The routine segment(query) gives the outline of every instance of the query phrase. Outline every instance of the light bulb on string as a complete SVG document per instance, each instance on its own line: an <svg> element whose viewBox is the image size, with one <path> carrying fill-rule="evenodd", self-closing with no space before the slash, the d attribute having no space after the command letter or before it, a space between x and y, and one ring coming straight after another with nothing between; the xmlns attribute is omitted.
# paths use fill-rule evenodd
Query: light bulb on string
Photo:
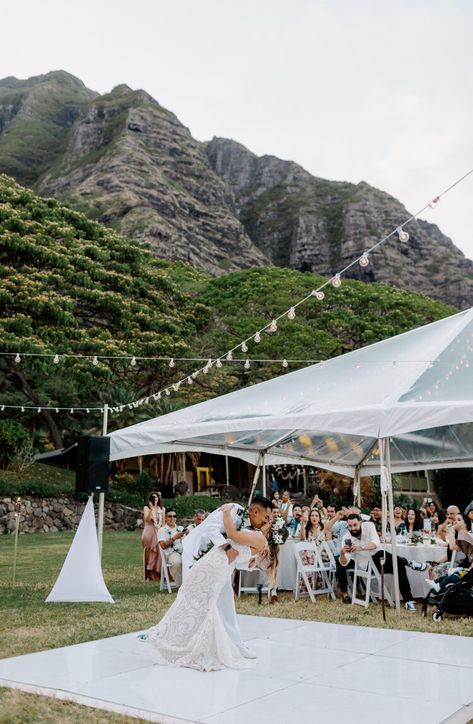
<svg viewBox="0 0 473 724"><path fill-rule="evenodd" d="M74 414L74 408L71 408L70 411L71 414Z"/></svg>
<svg viewBox="0 0 473 724"><path fill-rule="evenodd" d="M247 358L244 364L244 368L247 370L250 369L250 360L248 359Z"/></svg>
<svg viewBox="0 0 473 724"><path fill-rule="evenodd" d="M296 315L295 311L295 307L291 307L288 312L287 315L288 319L292 320L294 319Z"/></svg>
<svg viewBox="0 0 473 724"><path fill-rule="evenodd" d="M331 278L331 283L334 288L339 288L341 285L342 281L339 273L336 273L332 279Z"/></svg>
<svg viewBox="0 0 473 724"><path fill-rule="evenodd" d="M369 257L367 253L365 251L361 257L360 257L359 261L359 265L362 267L367 267L369 264Z"/></svg>
<svg viewBox="0 0 473 724"><path fill-rule="evenodd" d="M21 412L24 413L25 411L25 409L23 405L21 408Z"/></svg>
<svg viewBox="0 0 473 724"><path fill-rule="evenodd" d="M171 358L169 362L169 367L171 367L171 368L175 367L175 362L174 358Z"/></svg>
<svg viewBox="0 0 473 724"><path fill-rule="evenodd" d="M132 357L130 362L131 366L136 366L137 362L135 356Z"/></svg>
<svg viewBox="0 0 473 724"><path fill-rule="evenodd" d="M271 322L271 323L268 330L270 333L274 333L277 332L277 321L273 319Z"/></svg>
<svg viewBox="0 0 473 724"><path fill-rule="evenodd" d="M97 356L93 356L92 361L92 363L95 367L98 363L98 358Z"/></svg>
<svg viewBox="0 0 473 724"><path fill-rule="evenodd" d="M248 349L246 342L244 341L241 345L241 351L245 353L249 350Z"/></svg>
<svg viewBox="0 0 473 724"><path fill-rule="evenodd" d="M89 414L90 414L90 409L88 408L86 408L86 413Z"/></svg>
<svg viewBox="0 0 473 724"><path fill-rule="evenodd" d="M197 370L193 372L191 376L192 376L193 379L196 379L197 375L198 377L199 371Z"/></svg>
<svg viewBox="0 0 473 724"><path fill-rule="evenodd" d="M190 385L194 384L193 383L192 377L190 375L187 379L187 383Z"/></svg>
<svg viewBox="0 0 473 724"><path fill-rule="evenodd" d="M408 242L409 238L409 233L402 228L403 227L398 227L397 231L398 235L400 241L404 243Z"/></svg>
<svg viewBox="0 0 473 724"><path fill-rule="evenodd" d="M289 367L288 366L288 363L286 359L283 359L282 363L282 367L285 368Z"/></svg>
<svg viewBox="0 0 473 724"><path fill-rule="evenodd" d="M14 359L15 363L18 364L21 362L21 357L19 353L17 353Z"/></svg>
<svg viewBox="0 0 473 724"><path fill-rule="evenodd" d="M170 391L167 387L165 391L166 396L169 396L170 395Z"/></svg>
<svg viewBox="0 0 473 724"><path fill-rule="evenodd" d="M222 363L220 357L216 362L216 366L217 368L221 368L222 367Z"/></svg>
<svg viewBox="0 0 473 724"><path fill-rule="evenodd" d="M56 413L59 413L59 408L56 407L55 410Z"/></svg>
<svg viewBox="0 0 473 724"><path fill-rule="evenodd" d="M54 364L58 364L59 363L59 359L60 359L58 354L55 354L54 359L53 357L53 362Z"/></svg>
<svg viewBox="0 0 473 724"><path fill-rule="evenodd" d="M38 407L37 410L38 413L41 413L41 407Z"/></svg>
<svg viewBox="0 0 473 724"><path fill-rule="evenodd" d="M259 343L261 340L261 336L259 331L254 335L254 339L253 337L255 343Z"/></svg>
<svg viewBox="0 0 473 724"><path fill-rule="evenodd" d="M228 361L232 361L233 359L233 354L231 350L227 352L226 356L226 360Z"/></svg>
<svg viewBox="0 0 473 724"><path fill-rule="evenodd" d="M439 196L435 196L428 204L428 205L431 209L435 209L437 206L440 200L440 198Z"/></svg>
<svg viewBox="0 0 473 724"><path fill-rule="evenodd" d="M317 300L322 301L325 297L325 293L321 290L314 290L312 293L312 294Z"/></svg>
<svg viewBox="0 0 473 724"><path fill-rule="evenodd" d="M2 405L1 408L2 413L5 409L5 405Z"/></svg>

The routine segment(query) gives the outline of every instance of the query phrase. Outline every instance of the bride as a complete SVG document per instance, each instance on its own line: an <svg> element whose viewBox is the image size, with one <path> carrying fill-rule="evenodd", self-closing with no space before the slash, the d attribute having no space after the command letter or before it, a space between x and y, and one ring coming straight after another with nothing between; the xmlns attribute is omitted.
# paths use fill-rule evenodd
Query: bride
<svg viewBox="0 0 473 724"><path fill-rule="evenodd" d="M150 629L144 637L152 646L157 664L188 667L204 671L213 671L225 668L246 668L249 664L231 640L224 626L217 608L217 601L224 586L232 575L237 557L239 566L244 563L267 569L271 578L273 570L277 563L277 556L272 556L265 535L260 530L236 529L231 513L233 504L222 505L225 531L228 537L228 544L224 546L215 546L195 563L186 576L173 604L158 624Z"/></svg>

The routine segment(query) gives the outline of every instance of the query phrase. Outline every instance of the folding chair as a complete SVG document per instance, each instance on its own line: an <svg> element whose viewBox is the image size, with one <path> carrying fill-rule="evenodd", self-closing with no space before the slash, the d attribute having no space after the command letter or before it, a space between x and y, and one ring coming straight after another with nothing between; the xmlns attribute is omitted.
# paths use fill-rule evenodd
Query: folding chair
<svg viewBox="0 0 473 724"><path fill-rule="evenodd" d="M333 551L328 541L323 541L319 546L319 551L322 562L329 576L330 581L334 590L335 590L336 576L336 563Z"/></svg>
<svg viewBox="0 0 473 724"><path fill-rule="evenodd" d="M262 583L263 573L259 570L251 571L243 569L239 569L238 590L238 597L240 597L242 593L257 593L261 592L267 594L269 589L268 588L265 575L264 578L265 583ZM262 589L258 589L258 585L262 585Z"/></svg>
<svg viewBox="0 0 473 724"><path fill-rule="evenodd" d="M164 552L160 548L161 564L160 591L163 591L164 587L166 587L169 594L173 590L171 589L176 588L175 582L171 579L167 562Z"/></svg>
<svg viewBox="0 0 473 724"><path fill-rule="evenodd" d="M302 595L309 595L311 602L316 603L316 595L327 594L334 600L336 598L330 578L330 574L328 568L326 567L315 542L302 541L294 544L294 554L296 558L297 565L297 569L295 593L295 601ZM313 558L313 562L309 564L304 563L304 552L308 551ZM308 594L299 592L301 578L304 583ZM317 589L317 582L319 579L322 583L322 587ZM312 587L311 578L315 581Z"/></svg>
<svg viewBox="0 0 473 724"><path fill-rule="evenodd" d="M355 568L347 571L347 574L351 574L353 578L351 589L351 603L364 606L366 609L369 605L371 599L374 602L381 599L381 574L370 559L366 570L355 564ZM394 605L392 598L385 584L384 589L384 597L391 607ZM357 594L359 582L366 592L364 598L359 598Z"/></svg>

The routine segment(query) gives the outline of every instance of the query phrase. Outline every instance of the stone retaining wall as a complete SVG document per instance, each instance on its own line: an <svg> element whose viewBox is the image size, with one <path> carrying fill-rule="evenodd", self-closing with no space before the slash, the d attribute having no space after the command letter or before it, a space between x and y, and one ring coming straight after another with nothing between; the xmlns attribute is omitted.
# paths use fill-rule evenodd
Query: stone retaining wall
<svg viewBox="0 0 473 724"><path fill-rule="evenodd" d="M72 498L63 497L57 498L34 498L26 497L21 499L20 524L20 533L41 532L54 532L76 528L77 525L86 503L78 503ZM117 530L126 529L131 530L143 528L142 511L138 510L116 503L106 502L104 514L105 528ZM15 501L11 497L0 498L0 534L10 533L14 532L16 523L15 516Z"/></svg>

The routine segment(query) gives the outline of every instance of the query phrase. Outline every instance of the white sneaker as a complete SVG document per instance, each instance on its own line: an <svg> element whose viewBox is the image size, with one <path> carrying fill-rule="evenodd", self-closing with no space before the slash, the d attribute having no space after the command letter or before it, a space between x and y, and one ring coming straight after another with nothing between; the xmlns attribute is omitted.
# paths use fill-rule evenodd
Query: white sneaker
<svg viewBox="0 0 473 724"><path fill-rule="evenodd" d="M440 591L440 588L439 584L435 581L431 579L425 579L426 584L437 593Z"/></svg>
<svg viewBox="0 0 473 724"><path fill-rule="evenodd" d="M408 562L409 567L413 570L418 571L425 571L428 565L424 562L420 562L413 560Z"/></svg>
<svg viewBox="0 0 473 724"><path fill-rule="evenodd" d="M242 643L238 648L238 649L243 657L249 659L255 659L257 658L257 654L252 651L246 644Z"/></svg>
<svg viewBox="0 0 473 724"><path fill-rule="evenodd" d="M410 612L417 612L417 610L414 601L407 601L405 604L405 609Z"/></svg>

